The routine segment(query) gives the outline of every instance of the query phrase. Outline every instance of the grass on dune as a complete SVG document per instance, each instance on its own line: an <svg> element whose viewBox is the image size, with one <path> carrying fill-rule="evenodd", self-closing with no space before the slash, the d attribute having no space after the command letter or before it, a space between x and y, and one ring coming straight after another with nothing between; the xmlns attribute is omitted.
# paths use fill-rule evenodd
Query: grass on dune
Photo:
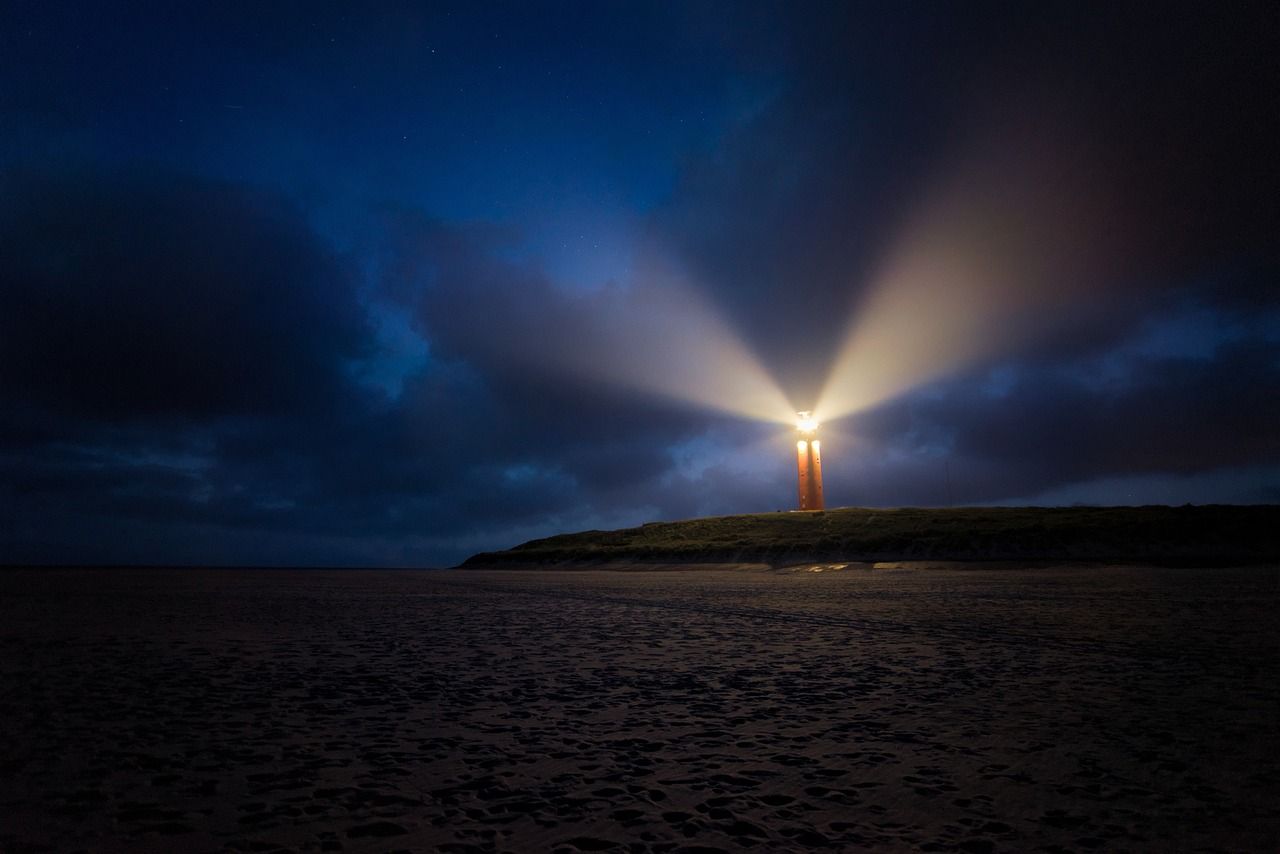
<svg viewBox="0 0 1280 854"><path fill-rule="evenodd" d="M1221 561L1264 560L1280 557L1280 506L1230 506L904 508L891 509L845 508L814 512L785 512L714 517L655 523L613 531L584 531L530 541L507 551L481 554L470 558L463 566L533 563L680 562L819 560L884 560L907 559L970 560L997 559L1197 560Z"/></svg>

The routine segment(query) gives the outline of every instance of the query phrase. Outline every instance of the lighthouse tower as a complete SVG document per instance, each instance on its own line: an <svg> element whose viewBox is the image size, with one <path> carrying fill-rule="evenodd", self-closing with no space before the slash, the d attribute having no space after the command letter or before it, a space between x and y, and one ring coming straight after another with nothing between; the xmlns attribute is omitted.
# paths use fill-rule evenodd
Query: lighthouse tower
<svg viewBox="0 0 1280 854"><path fill-rule="evenodd" d="M797 446L799 509L803 511L824 509L820 443L816 436L818 424L809 411L797 412L797 428L799 436Z"/></svg>

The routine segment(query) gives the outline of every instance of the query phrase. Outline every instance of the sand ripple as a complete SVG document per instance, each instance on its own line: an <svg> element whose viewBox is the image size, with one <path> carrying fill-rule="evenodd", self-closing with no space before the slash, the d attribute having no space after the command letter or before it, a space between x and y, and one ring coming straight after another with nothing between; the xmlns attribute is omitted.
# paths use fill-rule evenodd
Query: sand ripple
<svg viewBox="0 0 1280 854"><path fill-rule="evenodd" d="M0 850L262 851L511 850L666 852L880 848L932 851L1273 850L1280 846L1280 627L1280 573L1275 569L1084 569L1015 571L888 570L810 573L491 573L226 571L0 572Z"/></svg>

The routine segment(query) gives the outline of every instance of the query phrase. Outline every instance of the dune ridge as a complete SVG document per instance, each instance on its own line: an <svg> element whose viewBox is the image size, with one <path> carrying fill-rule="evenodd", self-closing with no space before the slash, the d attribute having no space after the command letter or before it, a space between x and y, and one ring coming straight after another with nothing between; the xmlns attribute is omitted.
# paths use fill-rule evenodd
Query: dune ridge
<svg viewBox="0 0 1280 854"><path fill-rule="evenodd" d="M807 563L933 561L1026 561L1220 565L1272 562L1280 558L1280 505L1188 505L1184 506L1097 507L845 508L823 511L752 514L652 523L628 529L571 533L526 542L511 549L474 555L460 565L466 569L554 566L564 568L618 565L762 565L775 568Z"/></svg>

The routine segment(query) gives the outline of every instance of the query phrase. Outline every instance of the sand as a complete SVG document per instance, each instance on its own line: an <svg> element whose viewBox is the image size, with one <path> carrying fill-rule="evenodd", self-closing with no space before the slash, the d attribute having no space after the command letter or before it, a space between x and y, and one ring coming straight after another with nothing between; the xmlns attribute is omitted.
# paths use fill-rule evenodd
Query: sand
<svg viewBox="0 0 1280 854"><path fill-rule="evenodd" d="M1057 569L867 569L782 574L757 571L618 572L126 571L0 571L0 850L258 851L513 850L613 851L877 849L943 851L1180 850L1275 851L1280 838L1280 568L1182 569L1076 567Z"/></svg>

